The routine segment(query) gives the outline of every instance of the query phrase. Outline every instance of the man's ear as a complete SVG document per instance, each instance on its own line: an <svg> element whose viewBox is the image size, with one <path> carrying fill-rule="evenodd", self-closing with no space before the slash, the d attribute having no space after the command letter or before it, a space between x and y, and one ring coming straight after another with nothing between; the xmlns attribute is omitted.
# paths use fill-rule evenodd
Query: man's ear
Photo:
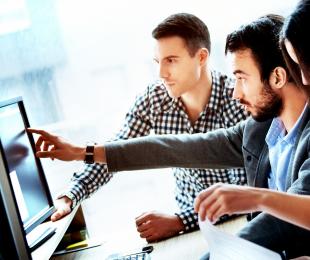
<svg viewBox="0 0 310 260"><path fill-rule="evenodd" d="M198 50L198 54L199 60L200 65L204 65L207 64L207 63L209 59L209 52L207 48L202 48Z"/></svg>
<svg viewBox="0 0 310 260"><path fill-rule="evenodd" d="M272 72L269 79L269 83L272 88L276 88L279 89L283 87L287 82L287 74L286 70L282 67L276 67Z"/></svg>

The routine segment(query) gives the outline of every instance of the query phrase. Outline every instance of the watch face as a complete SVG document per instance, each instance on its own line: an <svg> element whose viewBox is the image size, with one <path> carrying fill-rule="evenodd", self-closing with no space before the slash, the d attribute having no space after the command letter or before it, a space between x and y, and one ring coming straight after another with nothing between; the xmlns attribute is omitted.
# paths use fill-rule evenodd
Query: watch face
<svg viewBox="0 0 310 260"><path fill-rule="evenodd" d="M87 164L93 164L94 162L94 145L87 145L86 148L86 150L84 162Z"/></svg>
<svg viewBox="0 0 310 260"><path fill-rule="evenodd" d="M94 158L93 154L87 154L86 153L84 162L87 164L93 164L94 162Z"/></svg>

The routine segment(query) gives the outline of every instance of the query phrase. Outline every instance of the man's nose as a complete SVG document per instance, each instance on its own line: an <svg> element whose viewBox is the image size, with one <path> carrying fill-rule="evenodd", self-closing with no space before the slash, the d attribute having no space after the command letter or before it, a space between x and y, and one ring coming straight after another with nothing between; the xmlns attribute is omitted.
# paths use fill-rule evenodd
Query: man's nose
<svg viewBox="0 0 310 260"><path fill-rule="evenodd" d="M233 93L233 99L237 99L238 100L242 99L243 95L241 84L237 79L235 82Z"/></svg>
<svg viewBox="0 0 310 260"><path fill-rule="evenodd" d="M160 64L159 67L159 77L163 79L165 79L169 77L169 72L166 67Z"/></svg>

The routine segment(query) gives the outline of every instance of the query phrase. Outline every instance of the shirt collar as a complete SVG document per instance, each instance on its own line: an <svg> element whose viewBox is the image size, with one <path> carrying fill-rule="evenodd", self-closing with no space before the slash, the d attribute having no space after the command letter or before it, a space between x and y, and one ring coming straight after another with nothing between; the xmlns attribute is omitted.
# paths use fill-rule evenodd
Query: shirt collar
<svg viewBox="0 0 310 260"><path fill-rule="evenodd" d="M301 114L293 127L289 132L284 138L285 141L292 144L295 143L296 137L297 137L297 133L301 123L303 117L305 113L306 109L308 105L307 102Z"/></svg>
<svg viewBox="0 0 310 260"><path fill-rule="evenodd" d="M157 112L168 111L172 110L176 108L176 104L178 101L178 99L172 98L169 96L167 91L164 85L161 81L158 81L159 86L160 84L160 89L157 94L158 95L162 95L162 99L161 102L157 102L154 106L154 109L159 111Z"/></svg>
<svg viewBox="0 0 310 260"><path fill-rule="evenodd" d="M293 145L295 142L299 126L303 116L305 113L306 108L308 104L306 104L303 110L298 119L295 123L292 129L286 134L286 130L284 125L282 121L279 117L274 118L269 129L267 134L265 140L268 145L269 146L273 146L277 143L278 139L281 139L287 143Z"/></svg>
<svg viewBox="0 0 310 260"><path fill-rule="evenodd" d="M221 100L222 100L222 96L218 96L220 95L218 94L223 92L218 90L223 86L225 87L225 83L224 85L222 81L221 83L222 78L218 72L212 70L211 73L212 80L211 85L211 93L209 101L206 107L207 108L217 111L216 110L219 108Z"/></svg>
<svg viewBox="0 0 310 260"><path fill-rule="evenodd" d="M211 87L211 93L209 101L204 110L203 112L204 114L207 109L215 110L215 111L219 108L221 104L220 103L223 97L218 94L223 92L218 90L221 88L226 86L225 85L221 80L224 80L218 72L212 70L211 73L212 80ZM160 105L162 110L166 111L170 111L176 109L180 109L185 111L185 108L181 98L171 98L166 90L163 84L161 84L164 94L165 95L161 104Z"/></svg>
<svg viewBox="0 0 310 260"><path fill-rule="evenodd" d="M267 134L265 140L269 147L272 146L274 146L277 142L279 138L283 138L285 136L286 130L282 121L279 117L277 117L273 119Z"/></svg>

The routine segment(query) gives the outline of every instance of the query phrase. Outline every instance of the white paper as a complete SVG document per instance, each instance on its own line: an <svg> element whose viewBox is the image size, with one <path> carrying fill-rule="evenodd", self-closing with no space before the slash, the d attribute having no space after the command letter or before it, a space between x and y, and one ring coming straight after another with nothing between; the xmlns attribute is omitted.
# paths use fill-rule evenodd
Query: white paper
<svg viewBox="0 0 310 260"><path fill-rule="evenodd" d="M210 256L210 260L258 260L256 259L265 260L274 260L281 259L280 255L272 251L241 238L224 232L213 225L210 221L206 219L205 221L199 221L200 230L202 231L203 235L207 241L209 246Z"/></svg>

